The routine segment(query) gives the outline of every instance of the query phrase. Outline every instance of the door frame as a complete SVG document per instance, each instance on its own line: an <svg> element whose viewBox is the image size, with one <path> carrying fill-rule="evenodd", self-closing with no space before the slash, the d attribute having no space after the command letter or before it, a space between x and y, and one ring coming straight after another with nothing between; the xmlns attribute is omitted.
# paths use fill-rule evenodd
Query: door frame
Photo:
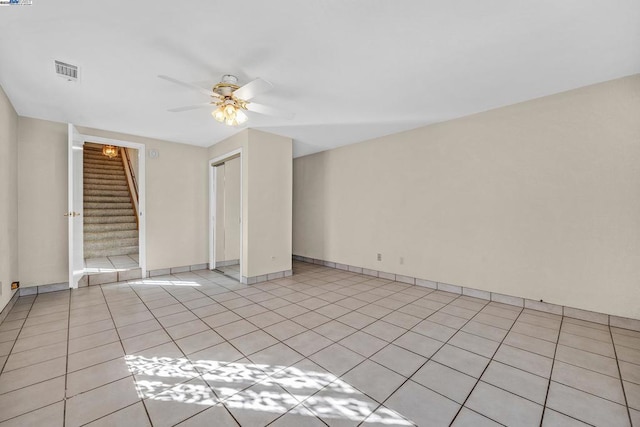
<svg viewBox="0 0 640 427"><path fill-rule="evenodd" d="M85 272L84 260L83 233L83 178L83 151L84 141L82 136L72 124L68 124L68 196L67 211L64 215L68 217L68 282L70 288L77 288L78 284ZM75 179L78 175L81 179Z"/></svg>
<svg viewBox="0 0 640 427"><path fill-rule="evenodd" d="M138 174L137 178L138 190L138 215L139 225L138 229L139 249L139 266L141 270L141 278L146 278L147 271L146 248L146 167L145 163L146 157L146 144L103 137L86 134L78 133L77 137L83 140L83 145L87 142L91 142L106 145L112 145L129 148L138 149ZM79 176L71 167L69 173L74 182L82 182L84 173ZM72 243L70 240L69 244L70 258L76 249L72 247ZM79 284L70 282L70 288L77 288ZM74 273L70 270L70 277Z"/></svg>
<svg viewBox="0 0 640 427"><path fill-rule="evenodd" d="M217 236L215 232L216 228L216 210L217 206L216 199L216 194L217 174L216 167L228 160L235 158L240 158L240 235L239 258L240 277L242 280L242 270L244 262L243 233L244 224L243 211L243 181L242 148L238 148L222 155L208 160L209 178L209 269L212 270L216 269L216 250Z"/></svg>

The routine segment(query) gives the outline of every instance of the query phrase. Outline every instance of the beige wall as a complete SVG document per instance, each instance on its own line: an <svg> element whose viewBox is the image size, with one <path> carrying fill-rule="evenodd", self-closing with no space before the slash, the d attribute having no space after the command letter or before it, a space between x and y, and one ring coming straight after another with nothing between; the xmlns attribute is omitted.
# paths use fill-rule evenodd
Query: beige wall
<svg viewBox="0 0 640 427"><path fill-rule="evenodd" d="M66 124L20 117L18 129L18 166L19 200L18 207L20 215L19 230L19 263L22 286L26 286L68 282L68 219L64 215L67 210L67 165L68 161L67 150L67 128Z"/></svg>
<svg viewBox="0 0 640 427"><path fill-rule="evenodd" d="M242 275L246 277L252 277L291 269L291 257L292 239L291 235L292 207L292 139L255 130L249 128L209 148L209 159L222 156L238 148L242 148L242 212L243 252Z"/></svg>
<svg viewBox="0 0 640 427"><path fill-rule="evenodd" d="M249 129L248 176L250 185L249 196L249 247L248 256L252 260L250 276L255 276L292 269L292 182L293 178L292 167L292 139L256 130Z"/></svg>
<svg viewBox="0 0 640 427"><path fill-rule="evenodd" d="M18 267L18 183L17 154L18 148L17 139L18 117L10 101L0 86L0 311L6 306L13 294L10 288L11 282L19 280Z"/></svg>
<svg viewBox="0 0 640 427"><path fill-rule="evenodd" d="M639 319L640 314L640 75L620 79L370 141L296 159L294 165L294 254L357 266ZM376 261L377 252L384 256L381 262Z"/></svg>
<svg viewBox="0 0 640 427"><path fill-rule="evenodd" d="M68 281L67 238L67 219L63 216L67 203L67 124L20 117L18 129L19 199L18 207L20 212L19 237L20 278L24 286L64 282ZM147 269L155 269L203 263L207 263L207 170L203 160L207 154L207 149L193 146L86 128L78 128L80 133L146 144L146 149L155 148L161 153L158 159L146 159L146 172Z"/></svg>

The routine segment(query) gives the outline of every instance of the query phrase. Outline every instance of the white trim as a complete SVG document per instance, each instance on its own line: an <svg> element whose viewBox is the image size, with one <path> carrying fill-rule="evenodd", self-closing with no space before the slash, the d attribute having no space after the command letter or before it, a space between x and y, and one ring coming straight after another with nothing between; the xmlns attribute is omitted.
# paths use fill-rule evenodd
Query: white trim
<svg viewBox="0 0 640 427"><path fill-rule="evenodd" d="M215 165L219 164L232 157L240 156L240 216L241 214L240 229L239 261L241 276L244 261L243 250L243 231L244 227L243 204L243 175L242 152L242 148L238 148L208 161L209 175L209 265L209 270L215 269L216 262L215 258L216 238L215 228L216 226L216 196L215 192L217 175Z"/></svg>
<svg viewBox="0 0 640 427"><path fill-rule="evenodd" d="M69 280L67 286L73 289L78 288L78 283L84 272L84 265L78 266L76 261L84 263L83 256L82 234L75 233L76 221L84 221L83 212L80 212L81 216L78 218L70 213L75 212L75 208L78 203L82 204L83 192L83 184L82 175L79 181L76 178L77 170L78 166L83 174L82 151L82 145L76 146L75 143L81 141L81 136L75 127L69 122L68 127L68 190L67 212L64 216L68 216L68 272ZM77 151L80 151L80 161L75 159L78 155ZM77 239L81 243L78 245L74 244ZM81 233L83 228L82 223L79 229ZM79 190L77 195L75 189Z"/></svg>
<svg viewBox="0 0 640 427"><path fill-rule="evenodd" d="M213 271L216 267L216 244L218 233L215 232L216 228L216 211L217 207L216 200L216 188L218 177L218 170L209 162L209 269Z"/></svg>
<svg viewBox="0 0 640 427"><path fill-rule="evenodd" d="M144 278L147 270L146 249L146 167L145 163L146 159L146 145L142 143L138 143L127 141L90 135L81 134L77 135L86 142L92 142L105 145L113 145L123 147L138 149L138 195L139 199L138 203L139 233L139 266L141 270L141 278Z"/></svg>

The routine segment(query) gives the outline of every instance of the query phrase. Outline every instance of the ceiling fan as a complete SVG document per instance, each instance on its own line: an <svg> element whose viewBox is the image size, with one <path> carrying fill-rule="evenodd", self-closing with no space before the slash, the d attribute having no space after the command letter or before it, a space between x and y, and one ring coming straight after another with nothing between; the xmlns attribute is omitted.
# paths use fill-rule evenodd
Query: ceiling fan
<svg viewBox="0 0 640 427"><path fill-rule="evenodd" d="M229 74L222 76L221 81L208 90L196 85L178 80L165 75L159 75L158 77L168 81L197 91L209 96L213 99L206 103L169 109L170 112L180 112L202 108L216 107L212 114L215 119L230 126L236 126L245 123L248 118L244 111L248 111L280 118L291 119L294 115L288 112L272 107L250 101L256 96L272 89L273 85L268 81L258 78L242 86L239 86L237 77Z"/></svg>

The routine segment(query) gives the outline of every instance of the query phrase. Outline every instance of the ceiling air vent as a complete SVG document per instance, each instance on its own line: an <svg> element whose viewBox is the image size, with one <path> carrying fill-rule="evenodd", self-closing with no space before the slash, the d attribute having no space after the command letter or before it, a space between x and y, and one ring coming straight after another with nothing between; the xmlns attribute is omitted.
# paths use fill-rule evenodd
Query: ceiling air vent
<svg viewBox="0 0 640 427"><path fill-rule="evenodd" d="M59 61L55 60L55 67L57 75L69 81L78 81L78 67L74 65L69 64Z"/></svg>

